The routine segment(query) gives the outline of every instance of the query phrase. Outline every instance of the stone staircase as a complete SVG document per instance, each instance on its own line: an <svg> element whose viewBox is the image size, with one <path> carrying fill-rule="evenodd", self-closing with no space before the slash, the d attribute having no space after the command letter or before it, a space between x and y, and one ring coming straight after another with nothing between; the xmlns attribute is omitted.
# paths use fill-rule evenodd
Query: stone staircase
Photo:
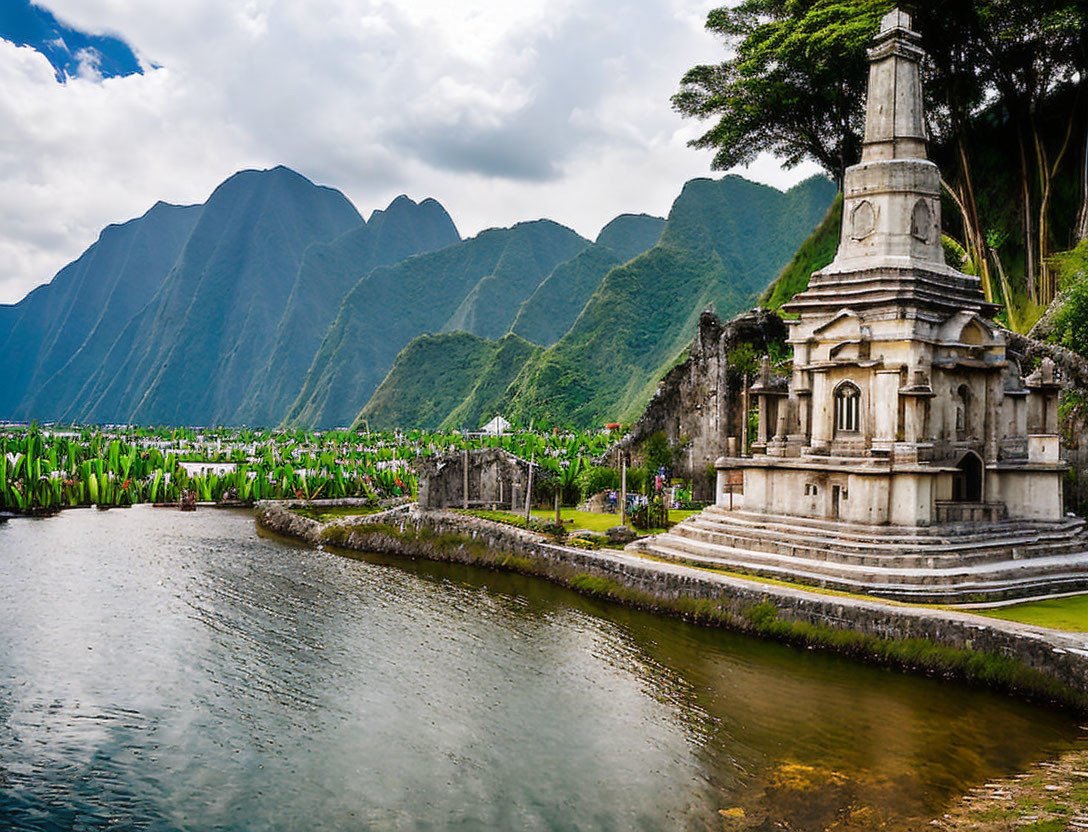
<svg viewBox="0 0 1088 832"><path fill-rule="evenodd" d="M1072 517L1053 522L1009 521L921 528L867 526L809 519L769 516L712 506L675 526L670 532L634 542L627 549L668 560L907 601L930 603L963 603L996 601L1088 590L1088 529L1084 519Z"/></svg>

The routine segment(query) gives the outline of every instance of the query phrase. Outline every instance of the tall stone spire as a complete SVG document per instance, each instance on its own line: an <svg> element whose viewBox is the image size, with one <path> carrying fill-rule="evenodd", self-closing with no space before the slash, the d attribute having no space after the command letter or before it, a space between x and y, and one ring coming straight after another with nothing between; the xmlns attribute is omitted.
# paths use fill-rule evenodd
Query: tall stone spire
<svg viewBox="0 0 1088 832"><path fill-rule="evenodd" d="M884 16L873 46L869 51L870 67L862 157L860 163L847 169L844 176L843 217L839 246L834 262L812 276L808 289L784 306L786 312L831 316L844 307L895 317L939 316L965 309L989 315L995 307L984 300L979 279L959 272L945 264L941 233L940 172L927 155L921 65L925 57L919 34L912 29L911 16L897 8Z"/></svg>
<svg viewBox="0 0 1088 832"><path fill-rule="evenodd" d="M844 179L844 219L839 251L832 269L838 271L877 266L910 267L944 265L940 233L939 170L927 159L920 64L924 57L919 35L911 29L911 17L897 8L883 18L875 46L869 51L870 69L862 163L847 169Z"/></svg>
<svg viewBox="0 0 1088 832"><path fill-rule="evenodd" d="M862 162L906 158L926 159L925 130L920 64L926 55L920 46L921 36L911 29L911 17L896 8L883 18L876 43L869 51L870 62L869 89L866 112L865 135Z"/></svg>

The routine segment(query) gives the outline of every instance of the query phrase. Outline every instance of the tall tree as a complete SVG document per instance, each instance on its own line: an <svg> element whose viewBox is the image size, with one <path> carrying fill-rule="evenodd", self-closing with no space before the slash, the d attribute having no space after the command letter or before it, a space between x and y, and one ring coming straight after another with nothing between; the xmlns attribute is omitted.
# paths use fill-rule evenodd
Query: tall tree
<svg viewBox="0 0 1088 832"><path fill-rule="evenodd" d="M1088 1L1074 0L946 0L942 4L906 3L930 53L926 79L931 133L944 166L953 175L945 187L958 209L965 249L992 297L989 262L1004 274L994 243L1001 231L979 211L976 168L969 139L986 119L1013 134L1013 153L1000 168L1020 172L1017 193L1024 285L1030 300L1046 303L1057 290L1048 263L1057 238L1051 224L1055 183L1068 165L1077 165L1081 207L1074 232L1088 236L1088 129L1082 92L1088 73ZM724 38L730 57L720 64L695 67L686 74L672 103L683 114L718 120L692 145L716 148L714 167L722 169L749 163L761 152L772 152L792 166L806 159L817 161L841 184L844 169L859 159L868 49L882 16L894 5L893 0L742 0L738 5L713 10L706 27ZM1060 107L1060 126L1055 127L1054 106ZM1084 155L1070 150L1086 141Z"/></svg>
<svg viewBox="0 0 1088 832"><path fill-rule="evenodd" d="M691 144L703 148L715 148L714 168L725 169L750 163L762 151L781 156L789 167L811 158L823 166L841 185L843 173L860 155L863 114L857 102L863 100L867 76L866 50L882 16L893 6L892 0L743 0L738 6L717 8L708 15L707 28L723 37L734 56L720 64L696 66L685 75L672 103L680 112L702 118L719 117L715 125Z"/></svg>

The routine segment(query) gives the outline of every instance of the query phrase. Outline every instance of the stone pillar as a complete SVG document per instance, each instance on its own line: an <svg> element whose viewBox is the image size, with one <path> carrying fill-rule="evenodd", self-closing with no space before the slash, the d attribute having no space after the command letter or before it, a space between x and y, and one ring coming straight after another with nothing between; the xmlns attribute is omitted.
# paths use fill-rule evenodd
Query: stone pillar
<svg viewBox="0 0 1088 832"><path fill-rule="evenodd" d="M812 428L811 445L813 449L825 451L829 449L833 434L833 411L829 378L826 370L817 370L812 373L813 386L812 395Z"/></svg>
<svg viewBox="0 0 1088 832"><path fill-rule="evenodd" d="M897 369L876 371L874 383L871 408L874 416L873 448L890 449L897 439L898 431L900 373Z"/></svg>

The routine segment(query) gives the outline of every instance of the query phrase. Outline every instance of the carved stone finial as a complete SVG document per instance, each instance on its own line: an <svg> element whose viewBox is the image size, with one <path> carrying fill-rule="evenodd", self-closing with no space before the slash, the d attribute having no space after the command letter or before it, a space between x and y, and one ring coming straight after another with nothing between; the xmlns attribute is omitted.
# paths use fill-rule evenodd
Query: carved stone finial
<svg viewBox="0 0 1088 832"><path fill-rule="evenodd" d="M1053 384L1055 377L1055 365L1052 359L1048 357L1044 357L1040 364L1040 371L1042 382L1045 384Z"/></svg>
<svg viewBox="0 0 1088 832"><path fill-rule="evenodd" d="M760 381L767 385L770 382L771 376L771 364L769 356L765 355L762 358L760 368Z"/></svg>
<svg viewBox="0 0 1088 832"><path fill-rule="evenodd" d="M910 14L896 7L882 18L880 26L880 35L885 35L899 29L907 31L911 31L912 19Z"/></svg>

